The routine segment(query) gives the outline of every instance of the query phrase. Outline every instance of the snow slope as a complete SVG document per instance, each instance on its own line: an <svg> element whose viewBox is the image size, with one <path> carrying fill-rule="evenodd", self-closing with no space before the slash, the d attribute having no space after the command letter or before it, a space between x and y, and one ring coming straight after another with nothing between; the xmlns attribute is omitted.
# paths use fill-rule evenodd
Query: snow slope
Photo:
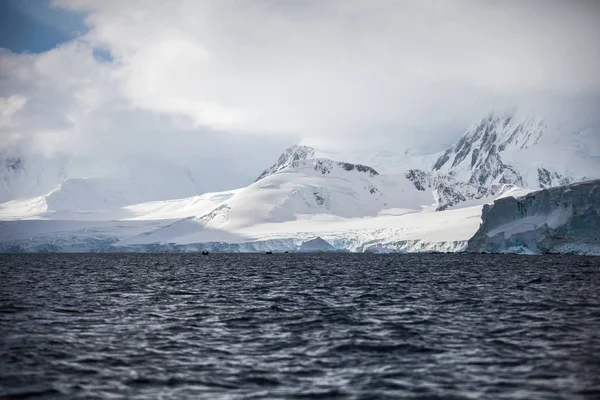
<svg viewBox="0 0 600 400"><path fill-rule="evenodd" d="M86 180L70 180L65 184L61 184L46 195L23 200L14 200L0 204L0 221L27 220L68 220L83 221L134 220L166 220L186 218L192 215L202 215L209 212L236 193L236 190L230 191L211 193L180 199L135 203L125 199L121 192L110 190L104 192L99 190L94 182L87 183ZM86 182L81 187L77 187L73 182Z"/></svg>
<svg viewBox="0 0 600 400"><path fill-rule="evenodd" d="M42 196L56 199L50 209L80 210L84 208L110 208L150 201L165 200L188 197L200 194L204 181L198 171L194 171L187 166L173 161L157 159L142 155L106 165L95 165L92 161L59 154L53 156L25 153L18 149L0 149L0 204L15 200L20 201ZM49 192L54 190L51 197Z"/></svg>
<svg viewBox="0 0 600 400"><path fill-rule="evenodd" d="M26 155L19 151L11 149L0 150L0 203L6 202L11 200L28 198L45 193L51 190L67 178L67 172L68 160L60 155L42 160L36 157Z"/></svg>
<svg viewBox="0 0 600 400"><path fill-rule="evenodd" d="M296 250L302 241L319 236L335 243L335 248L361 251L378 243L390 243L391 248L398 250L401 240L426 241L413 247L427 250L428 236L437 241L466 241L477 227L479 210L442 213L432 213L433 193L417 190L404 175L383 176L370 167L323 159L298 160L244 188L229 192L215 193L183 199L120 206L123 202L118 192L90 190L96 186L87 183L76 190L64 184L45 196L32 199L28 202L11 202L0 205L0 215L7 219L16 216L39 220L0 223L3 228L15 229L19 222L31 231L31 236L27 237L25 228L10 241L10 235L4 237L4 249L48 249L49 242L57 249L81 248L81 243L102 244L102 249L143 250L198 248L198 244L212 243L210 249L231 251L273 249ZM104 196L103 201L97 202L98 193ZM115 228L115 234L110 233L111 223ZM467 229L455 225L466 224ZM72 197L76 202L68 203Z"/></svg>
<svg viewBox="0 0 600 400"><path fill-rule="evenodd" d="M197 217L213 228L250 226L262 223L274 223L294 220L303 215L327 214L348 218L374 216L385 209L399 208L415 210L431 205L433 201L431 193L419 192L403 175L387 176L379 175L377 171L369 167L324 159L296 160L287 167L264 177L245 188L239 190L211 214Z"/></svg>

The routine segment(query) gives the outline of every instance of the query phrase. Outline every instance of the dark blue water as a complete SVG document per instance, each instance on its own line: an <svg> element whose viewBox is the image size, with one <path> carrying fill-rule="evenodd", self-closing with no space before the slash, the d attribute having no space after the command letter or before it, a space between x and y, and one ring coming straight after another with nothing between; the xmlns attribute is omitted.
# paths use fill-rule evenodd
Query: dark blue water
<svg viewBox="0 0 600 400"><path fill-rule="evenodd" d="M300 255L294 254L212 255L156 254L145 255L85 254L77 255L0 255L0 396L28 398L79 398L136 399L205 398L209 399L332 398L382 399L391 398L600 398L600 258L469 255Z"/></svg>

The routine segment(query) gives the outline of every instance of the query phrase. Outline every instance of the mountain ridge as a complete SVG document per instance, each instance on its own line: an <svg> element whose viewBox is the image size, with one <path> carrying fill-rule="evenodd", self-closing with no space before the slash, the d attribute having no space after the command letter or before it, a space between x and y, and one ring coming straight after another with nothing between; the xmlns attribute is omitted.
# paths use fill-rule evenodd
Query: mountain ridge
<svg viewBox="0 0 600 400"><path fill-rule="evenodd" d="M543 119L511 113L498 115L491 113L469 129L437 159L429 171L413 169L406 172L407 178L411 180L420 191L429 188L435 191L440 211L466 201L501 194L513 187L546 188L600 177L600 159L594 161L595 154L588 157L594 165L565 172L565 168L558 169L549 146L543 144L547 136L559 136L556 132L559 128L551 128ZM576 158L577 149L573 148L568 158ZM569 148L569 143L563 139L562 144L563 150ZM528 160L529 155L534 155Z"/></svg>
<svg viewBox="0 0 600 400"><path fill-rule="evenodd" d="M0 249L51 250L110 249L116 251L159 251L208 249L212 251L262 251L272 246L281 250L295 250L304 241L320 236L337 249L358 251L462 251L478 228L483 205L508 196L518 197L533 190L600 178L600 151L598 129L592 125L579 130L554 126L539 118L514 114L490 114L474 125L444 151L417 155L409 150L377 152L327 152L306 145L292 145L250 185L234 190L197 195L194 189L197 180L187 176L184 169L168 169L158 177L146 170L142 177L97 176L89 178L67 177L42 195L0 203L0 222L6 231L2 235ZM29 172L28 160L4 157L4 177L27 170L26 176L35 184L35 174ZM191 197L169 198L169 193L191 193ZM47 168L50 178L58 180L55 168ZM154 165L152 170L160 174L161 168ZM157 184L168 180L166 188Z"/></svg>

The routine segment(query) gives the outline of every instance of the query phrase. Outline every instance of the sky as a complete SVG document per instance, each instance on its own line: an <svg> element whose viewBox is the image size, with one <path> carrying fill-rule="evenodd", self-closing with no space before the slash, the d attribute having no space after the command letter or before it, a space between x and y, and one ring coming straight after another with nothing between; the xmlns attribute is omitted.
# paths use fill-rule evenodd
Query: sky
<svg viewBox="0 0 600 400"><path fill-rule="evenodd" d="M330 149L370 149L396 151L434 152L444 149L487 113L517 108L545 114L582 105L591 119L600 108L600 1L566 0L483 1L479 0L115 0L1 0L0 13L0 150L27 152L39 158L66 155L86 160L98 170L118 170L135 159L187 165L206 181L206 189L219 190L246 185L265 168L292 142Z"/></svg>
<svg viewBox="0 0 600 400"><path fill-rule="evenodd" d="M0 5L0 47L8 49L18 53L27 51L37 53L50 50L61 43L74 39L88 31L87 27L84 22L81 14L63 8L53 7L49 0L1 0Z"/></svg>

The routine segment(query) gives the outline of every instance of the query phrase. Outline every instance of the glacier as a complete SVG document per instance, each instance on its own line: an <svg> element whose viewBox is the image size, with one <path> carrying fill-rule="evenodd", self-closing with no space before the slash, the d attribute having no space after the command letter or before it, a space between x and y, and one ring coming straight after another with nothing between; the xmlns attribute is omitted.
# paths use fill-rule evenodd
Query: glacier
<svg viewBox="0 0 600 400"><path fill-rule="evenodd" d="M508 197L496 200L493 204L482 206L482 225L468 243L466 251L473 252L520 252L529 254L550 253L573 253L589 255L600 255L600 179L586 182L550 188L534 192L518 198Z"/></svg>

